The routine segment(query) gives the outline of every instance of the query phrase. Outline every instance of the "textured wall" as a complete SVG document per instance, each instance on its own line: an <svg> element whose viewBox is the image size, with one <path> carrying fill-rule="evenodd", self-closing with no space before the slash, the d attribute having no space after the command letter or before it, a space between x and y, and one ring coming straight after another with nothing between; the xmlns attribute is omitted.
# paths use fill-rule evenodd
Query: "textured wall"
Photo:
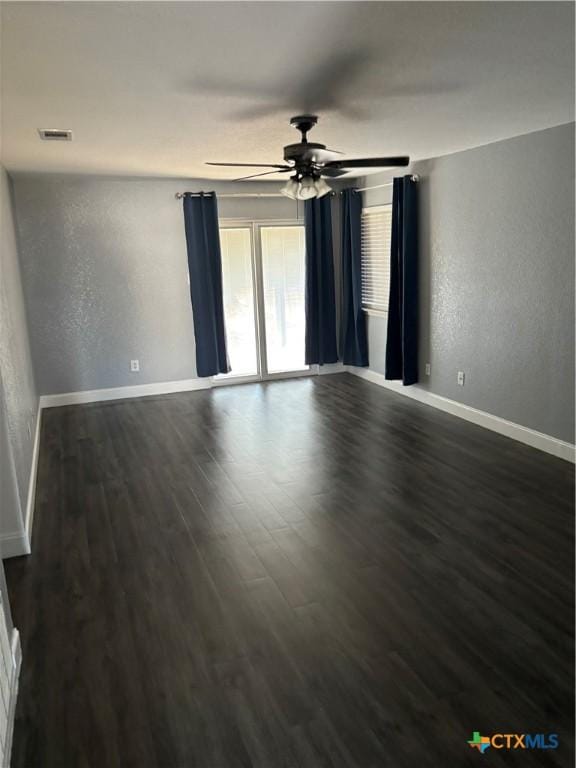
<svg viewBox="0 0 576 768"><path fill-rule="evenodd" d="M422 296L421 365L432 362L432 376L421 384L432 391L562 439L573 440L574 305L573 300L573 208L574 128L571 124L419 164L415 169L421 176L421 289ZM172 198L177 189L200 187L171 181L118 181L17 176L15 188L32 341L42 394L194 377L194 340L188 291L181 205ZM220 200L221 216L293 217L295 207L288 200ZM386 319L370 317L371 368L383 372ZM389 201L390 189L366 193L366 205ZM135 356L141 360L141 374L130 374L127 362ZM466 387L456 385L456 371L466 371ZM370 185L384 178L370 176Z"/></svg>
<svg viewBox="0 0 576 768"><path fill-rule="evenodd" d="M17 246L12 208L11 184L5 171L0 165L0 422L0 535L18 532L22 528L27 496L32 457L34 431L38 405L28 338L27 325L17 252Z"/></svg>
<svg viewBox="0 0 576 768"><path fill-rule="evenodd" d="M195 378L195 347L189 291L182 204L174 198L175 192L190 189L230 189L230 184L155 180L111 180L92 178L25 176L15 178L15 192L22 251L23 275L29 313L32 344L40 394L46 394ZM233 199L219 199L220 217L295 218L296 203L283 198ZM129 360L140 359L140 373L130 373ZM250 192L263 188L250 185Z"/></svg>
<svg viewBox="0 0 576 768"><path fill-rule="evenodd" d="M421 300L421 386L435 393L567 441L574 442L574 123L417 164L411 170L420 174ZM369 318L371 368L383 373L386 332L386 318ZM390 188L365 192L365 206L391 202ZM464 388L455 383L458 369L467 373ZM383 183L385 176L370 176L365 185ZM432 362L431 377L424 377L424 364Z"/></svg>

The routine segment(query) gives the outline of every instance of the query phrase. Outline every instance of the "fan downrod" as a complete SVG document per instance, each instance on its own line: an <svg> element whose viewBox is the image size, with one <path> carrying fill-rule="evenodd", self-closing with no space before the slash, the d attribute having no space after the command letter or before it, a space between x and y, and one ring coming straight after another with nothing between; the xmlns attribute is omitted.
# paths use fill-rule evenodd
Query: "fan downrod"
<svg viewBox="0 0 576 768"><path fill-rule="evenodd" d="M295 116L290 119L290 124L302 133L302 143L307 143L307 133L318 123L318 117L315 115L298 115L300 116Z"/></svg>

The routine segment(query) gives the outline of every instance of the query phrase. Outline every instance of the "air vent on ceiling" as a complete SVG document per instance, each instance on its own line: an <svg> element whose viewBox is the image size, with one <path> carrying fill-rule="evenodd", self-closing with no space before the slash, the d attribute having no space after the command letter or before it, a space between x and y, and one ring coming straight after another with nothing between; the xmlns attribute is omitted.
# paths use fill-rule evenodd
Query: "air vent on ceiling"
<svg viewBox="0 0 576 768"><path fill-rule="evenodd" d="M39 129L39 134L42 140L56 141L72 141L72 131L68 129Z"/></svg>

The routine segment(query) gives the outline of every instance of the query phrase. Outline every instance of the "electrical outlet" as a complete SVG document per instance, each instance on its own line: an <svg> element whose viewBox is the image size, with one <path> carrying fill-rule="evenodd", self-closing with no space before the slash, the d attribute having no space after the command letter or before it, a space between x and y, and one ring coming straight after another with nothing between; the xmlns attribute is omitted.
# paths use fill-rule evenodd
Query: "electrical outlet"
<svg viewBox="0 0 576 768"><path fill-rule="evenodd" d="M431 374L431 365L430 363L426 363L425 368L425 374L426 376L430 376Z"/></svg>
<svg viewBox="0 0 576 768"><path fill-rule="evenodd" d="M140 370L139 360L135 359L130 361L130 371L133 372L139 372Z"/></svg>
<svg viewBox="0 0 576 768"><path fill-rule="evenodd" d="M462 371L458 371L457 376L457 382L459 386L464 386L465 382L465 373Z"/></svg>

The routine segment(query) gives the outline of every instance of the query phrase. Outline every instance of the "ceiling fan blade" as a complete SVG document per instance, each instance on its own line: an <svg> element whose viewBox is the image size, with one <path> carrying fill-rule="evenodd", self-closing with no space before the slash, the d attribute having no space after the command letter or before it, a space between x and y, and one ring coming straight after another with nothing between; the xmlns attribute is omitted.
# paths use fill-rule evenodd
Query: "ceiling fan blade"
<svg viewBox="0 0 576 768"><path fill-rule="evenodd" d="M354 92L355 86L361 82L366 72L372 66L373 53L363 48L358 48L354 50L339 50L333 48L327 57L308 69L309 75L303 83L299 78L288 86L287 93L291 102L300 105L300 109L309 110L322 114L337 111L347 104L349 95Z"/></svg>
<svg viewBox="0 0 576 768"><path fill-rule="evenodd" d="M241 181L263 176L279 173L282 173L294 170L291 168L283 168L279 170L273 170L242 177L234 179L233 181Z"/></svg>
<svg viewBox="0 0 576 768"><path fill-rule="evenodd" d="M292 74L293 54L291 47L287 45L279 54L284 57L284 70L286 74L282 82L266 83L259 79L251 82L246 76L225 80L206 78L198 78L184 84L187 92L192 93L199 91L213 98L220 96L244 99L245 103L233 116L240 121L282 114L343 112L357 118L358 112L349 110L349 96L363 79L365 72L373 66L375 53L364 48L342 51L332 45L328 56L313 56L314 60L305 69L306 75L297 77Z"/></svg>
<svg viewBox="0 0 576 768"><path fill-rule="evenodd" d="M310 161L317 164L324 164L333 160L338 155L342 155L342 152L331 150L312 147L308 149L303 148L302 155L303 159Z"/></svg>
<svg viewBox="0 0 576 768"><path fill-rule="evenodd" d="M251 167L274 168L278 168L286 170L291 170L291 166L276 164L247 163L232 163L210 162L206 162L205 164L213 166L238 167Z"/></svg>
<svg viewBox="0 0 576 768"><path fill-rule="evenodd" d="M407 156L397 156L393 157L369 158L331 161L325 164L325 168L347 169L360 168L371 168L404 167L410 164L410 158Z"/></svg>
<svg viewBox="0 0 576 768"><path fill-rule="evenodd" d="M316 170L323 176L331 178L336 178L341 176L346 175L347 171L342 169L325 167L319 166Z"/></svg>

